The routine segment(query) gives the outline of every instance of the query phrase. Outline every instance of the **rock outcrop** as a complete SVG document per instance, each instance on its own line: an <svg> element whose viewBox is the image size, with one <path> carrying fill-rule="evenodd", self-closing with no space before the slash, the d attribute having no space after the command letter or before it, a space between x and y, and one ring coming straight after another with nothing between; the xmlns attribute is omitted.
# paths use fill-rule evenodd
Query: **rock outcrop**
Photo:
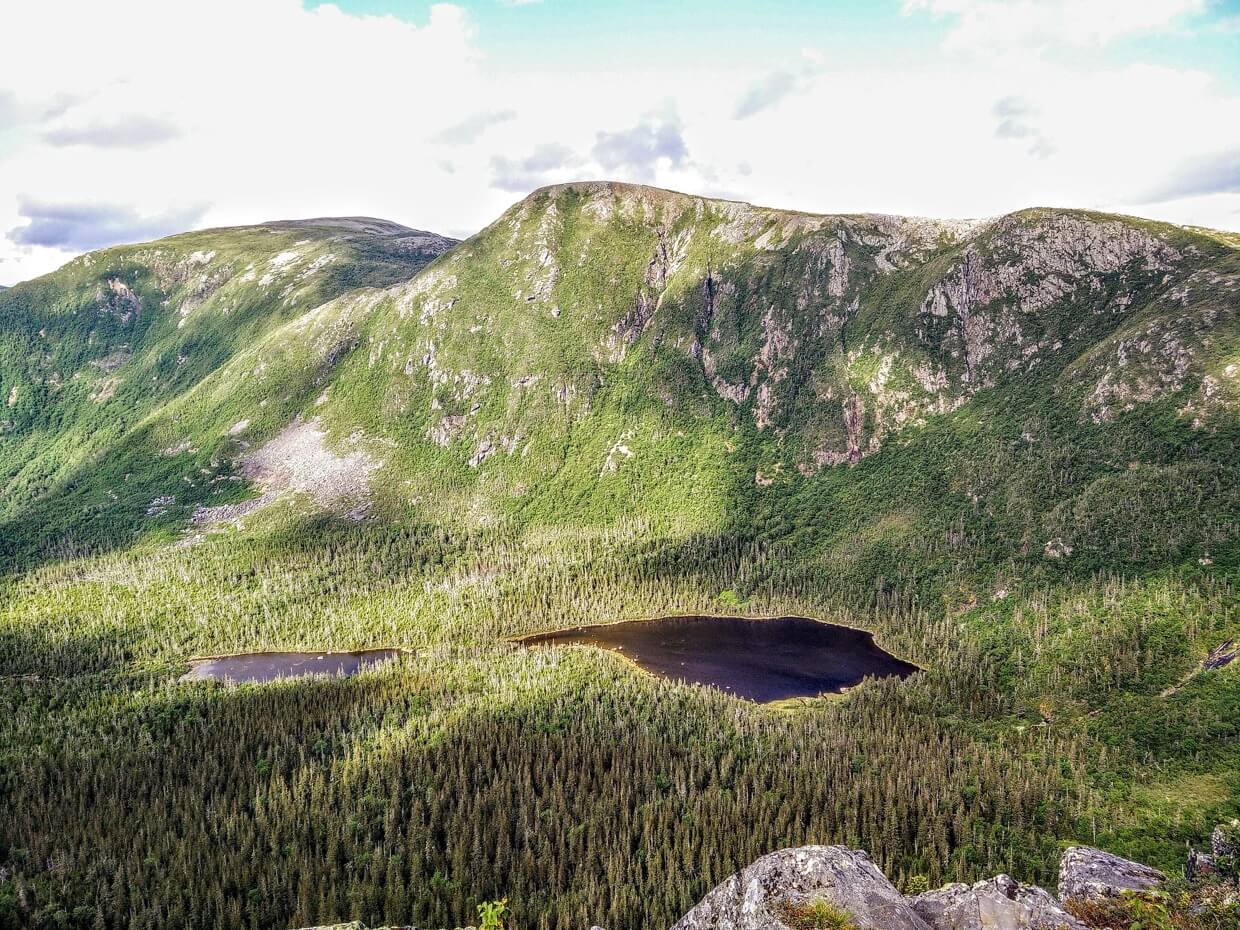
<svg viewBox="0 0 1240 930"><path fill-rule="evenodd" d="M720 884L673 926L673 930L788 930L782 916L790 909L824 900L845 913L860 930L932 930L864 852L841 846L808 846L777 851L761 858Z"/></svg>
<svg viewBox="0 0 1240 930"><path fill-rule="evenodd" d="M1184 867L1184 876L1187 881L1192 881L1217 874L1217 866L1212 855L1200 852L1195 849L1190 849Z"/></svg>
<svg viewBox="0 0 1240 930"><path fill-rule="evenodd" d="M1234 875L1240 859L1240 820L1233 820L1227 824L1220 824L1213 830L1210 840L1210 853L1205 853L1191 848L1184 869L1184 875L1187 880L1191 881L1217 875L1221 872ZM1232 644L1228 642L1225 647L1230 648Z"/></svg>
<svg viewBox="0 0 1240 930"><path fill-rule="evenodd" d="M1060 904L1072 898L1094 898L1154 888L1166 880L1162 872L1092 847L1070 847L1061 859L1059 899L1040 887L1023 884L1004 874L972 884L955 883L911 897L902 896L863 851L840 846L809 846L783 850L763 857L718 885L676 924L671 930L790 930L799 923L791 915L818 902L826 902L845 915L858 930L1087 930L1086 926Z"/></svg>
<svg viewBox="0 0 1240 930"><path fill-rule="evenodd" d="M1233 820L1228 824L1220 824L1213 831L1211 837L1211 852L1215 858L1240 858L1240 820Z"/></svg>
<svg viewBox="0 0 1240 930"><path fill-rule="evenodd" d="M1099 898L1153 889L1166 880L1163 872L1092 847L1069 847L1060 860L1059 899L1037 886L1024 884L1005 874L971 884L955 883L913 896L903 896L863 851L841 846L812 845L769 853L719 884L670 929L675 930L794 930L806 926L829 926L814 922L813 907L825 904L856 930L1090 930L1088 926L1067 910L1061 902ZM1220 826L1212 837L1212 852L1218 857L1236 856L1240 822ZM367 930L361 922L305 930ZM416 930L409 927L384 930Z"/></svg>
<svg viewBox="0 0 1240 930"><path fill-rule="evenodd" d="M1058 901L1042 888L1020 883L1009 876L1002 875L970 885L955 883L919 895L911 899L912 908L934 930L1085 930L1084 925L1064 910Z"/></svg>
<svg viewBox="0 0 1240 930"><path fill-rule="evenodd" d="M1155 888L1166 880L1164 873L1136 862L1090 847L1077 846L1067 849L1061 859L1058 891L1060 899L1065 901L1075 898L1094 898L1114 896L1126 891L1143 891Z"/></svg>

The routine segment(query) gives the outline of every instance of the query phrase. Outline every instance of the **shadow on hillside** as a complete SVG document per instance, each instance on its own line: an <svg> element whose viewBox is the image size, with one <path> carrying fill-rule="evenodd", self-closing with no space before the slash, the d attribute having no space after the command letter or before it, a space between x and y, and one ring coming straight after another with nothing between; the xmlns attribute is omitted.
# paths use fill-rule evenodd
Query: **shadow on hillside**
<svg viewBox="0 0 1240 930"><path fill-rule="evenodd" d="M424 683L401 673L378 673L345 680L305 679L268 686L233 688L209 684L164 686L145 677L122 682L90 676L53 682L0 682L0 698L11 688L18 689L26 740L6 748L26 753L20 777L0 786L8 804L0 862L27 890L30 907L62 900L71 906L94 905L104 917L120 919L113 883L144 890L139 908L159 909L158 925L194 925L169 913L186 903L183 888L189 891L195 913L214 908L212 922L229 923L230 907L259 903L245 894L259 872L281 891L260 906L285 912L282 920L255 920L257 926L286 925L299 891L286 865L294 847L311 860L333 861L322 844L347 837L351 855L368 845L351 816L373 816L376 798L368 793L344 810L318 802L335 770L386 723L420 716L432 705Z"/></svg>
<svg viewBox="0 0 1240 930"><path fill-rule="evenodd" d="M130 648L134 638L115 628L82 630L79 625L69 630L67 618L48 616L46 626L0 626L0 683L7 681L58 681L112 673L122 669L132 658Z"/></svg>

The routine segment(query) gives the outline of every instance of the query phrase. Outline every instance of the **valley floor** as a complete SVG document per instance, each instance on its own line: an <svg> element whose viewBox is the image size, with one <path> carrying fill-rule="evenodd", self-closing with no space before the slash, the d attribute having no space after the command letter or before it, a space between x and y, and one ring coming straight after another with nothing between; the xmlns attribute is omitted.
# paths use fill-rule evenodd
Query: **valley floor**
<svg viewBox="0 0 1240 930"><path fill-rule="evenodd" d="M0 830L0 927L282 927L360 918L369 924L451 925L468 922L478 901L506 897L520 928L668 926L720 879L769 850L814 842L864 847L902 890L1006 872L1047 882L1064 845L1081 840L1172 869L1218 820L1240 813L1240 677L1233 666L1188 675L1215 645L1240 633L1233 576L1214 565L1050 584L998 578L964 607L927 609L911 589L850 587L782 546L732 537L662 536L637 523L600 530L453 533L442 528L374 529L280 508L252 531L217 533L190 547L151 542L131 551L67 561L9 578L0 594L0 791L9 816ZM652 678L615 656L584 649L524 651L505 640L535 630L663 612L814 615L875 630L884 645L926 669L908 680L873 681L840 698L801 701L775 709ZM411 655L353 678L235 687L179 681L187 657L261 649L351 649L402 646Z"/></svg>

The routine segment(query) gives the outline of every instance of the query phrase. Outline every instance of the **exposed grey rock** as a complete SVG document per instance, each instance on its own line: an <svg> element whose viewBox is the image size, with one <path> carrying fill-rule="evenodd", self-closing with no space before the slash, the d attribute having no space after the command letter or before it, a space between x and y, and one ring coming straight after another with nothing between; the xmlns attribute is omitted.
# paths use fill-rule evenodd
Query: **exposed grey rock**
<svg viewBox="0 0 1240 930"><path fill-rule="evenodd" d="M105 293L101 287L97 289L96 298L100 315L112 315L122 323L128 323L140 313L141 307L141 300L129 287L125 282L118 278L111 278L107 280L108 292Z"/></svg>
<svg viewBox="0 0 1240 930"><path fill-rule="evenodd" d="M217 524L237 521L273 502L279 496L274 492L267 492L259 496L239 503L212 506L196 505L191 517L191 523L196 526Z"/></svg>
<svg viewBox="0 0 1240 930"><path fill-rule="evenodd" d="M1234 820L1228 825L1220 824L1213 831L1211 837L1211 850L1215 858L1240 858L1240 820Z"/></svg>
<svg viewBox="0 0 1240 930"><path fill-rule="evenodd" d="M778 914L781 906L805 904L824 899L847 913L860 930L931 930L873 863L865 852L844 847L816 845L782 850L763 857L718 885L673 926L673 930L788 930Z"/></svg>
<svg viewBox="0 0 1240 930"><path fill-rule="evenodd" d="M494 443L489 438L485 438L479 442L474 452L468 460L469 467L476 468L494 453L495 449Z"/></svg>
<svg viewBox="0 0 1240 930"><path fill-rule="evenodd" d="M1211 670L1224 667L1240 656L1240 649L1235 646L1234 640L1227 640L1211 651L1201 664L1202 669ZM1220 825L1214 832L1221 836L1224 827Z"/></svg>
<svg viewBox="0 0 1240 930"><path fill-rule="evenodd" d="M242 459L240 470L242 476L260 486L264 493L262 500L275 499L267 496L285 489L309 493L320 506L337 510L342 503L368 498L370 474L383 463L373 461L359 445L360 435L350 436L347 442L352 450L339 455L327 446L327 437L318 420L305 420L298 416L276 436Z"/></svg>
<svg viewBox="0 0 1240 930"><path fill-rule="evenodd" d="M1115 895L1125 891L1141 891L1156 887L1166 880L1163 872L1092 847L1076 846L1065 850L1060 862L1059 898L1064 901L1074 898L1095 898Z"/></svg>
<svg viewBox="0 0 1240 930"><path fill-rule="evenodd" d="M1216 874L1217 869L1213 856L1199 852L1194 849L1190 849L1184 865L1184 876L1187 881L1191 881L1211 875Z"/></svg>
<svg viewBox="0 0 1240 930"><path fill-rule="evenodd" d="M1002 875L972 884L954 883L909 899L913 910L935 930L1085 930L1084 925L1065 911L1049 893L1039 887L1021 884L1009 876Z"/></svg>
<svg viewBox="0 0 1240 930"><path fill-rule="evenodd" d="M176 503L176 498L171 495L162 495L153 499L147 507L146 514L147 518L152 518L162 516L167 513L169 508Z"/></svg>

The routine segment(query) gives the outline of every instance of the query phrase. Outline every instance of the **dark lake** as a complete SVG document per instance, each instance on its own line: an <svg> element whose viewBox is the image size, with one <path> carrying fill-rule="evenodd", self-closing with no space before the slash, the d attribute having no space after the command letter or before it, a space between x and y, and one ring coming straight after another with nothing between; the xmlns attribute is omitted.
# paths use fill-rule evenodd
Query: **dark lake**
<svg viewBox="0 0 1240 930"><path fill-rule="evenodd" d="M395 649L377 649L347 652L264 652L191 660L189 672L182 676L181 681L208 680L225 680L241 683L259 683L281 678L310 675L349 676L392 659L401 653Z"/></svg>
<svg viewBox="0 0 1240 930"><path fill-rule="evenodd" d="M581 627L525 637L518 641L528 646L588 645L621 653L649 672L676 680L713 686L742 698L764 703L794 697L810 697L843 690L859 683L867 676L898 676L905 679L918 668L879 648L870 633L799 617L757 619L686 616Z"/></svg>

